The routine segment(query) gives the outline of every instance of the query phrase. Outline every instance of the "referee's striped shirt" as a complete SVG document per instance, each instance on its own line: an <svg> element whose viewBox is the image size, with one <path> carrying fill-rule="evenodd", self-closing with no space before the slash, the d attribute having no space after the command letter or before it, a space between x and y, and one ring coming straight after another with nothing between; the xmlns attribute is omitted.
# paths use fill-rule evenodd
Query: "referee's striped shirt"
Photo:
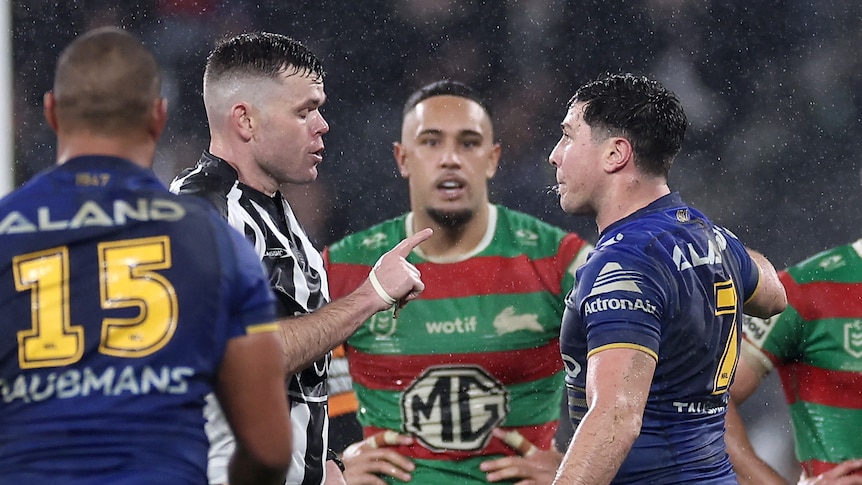
<svg viewBox="0 0 862 485"><path fill-rule="evenodd" d="M323 259L298 222L287 201L278 193L270 197L239 182L237 172L227 162L205 151L195 167L184 170L170 185L170 191L177 193L198 195L211 201L231 226L240 231L252 242L269 275L271 286L276 295L279 316L289 316L312 312L329 301L329 292ZM328 355L289 379L288 392L293 433L293 457L286 484L319 485L323 483L328 436L327 395L327 375L330 356ZM227 462L234 447L232 436L220 409L207 407L207 433L211 443L208 471L210 483L225 483L227 479ZM207 403L216 403L215 399L209 399Z"/></svg>

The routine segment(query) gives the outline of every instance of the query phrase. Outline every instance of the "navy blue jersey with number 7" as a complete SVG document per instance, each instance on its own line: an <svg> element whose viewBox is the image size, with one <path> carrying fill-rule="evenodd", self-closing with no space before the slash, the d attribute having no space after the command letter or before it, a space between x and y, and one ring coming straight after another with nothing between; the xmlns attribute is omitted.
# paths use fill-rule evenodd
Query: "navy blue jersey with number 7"
<svg viewBox="0 0 862 485"><path fill-rule="evenodd" d="M202 411L205 395L213 391L218 368L229 339L252 332L273 330L274 302L263 269L247 240L227 225L205 201L171 194L151 172L123 160L105 157L79 157L44 172L0 201L0 458L0 483L206 483L207 442Z"/></svg>
<svg viewBox="0 0 862 485"><path fill-rule="evenodd" d="M570 416L576 427L586 411L586 373L588 356L612 348L634 348L650 354L657 362L640 433L613 483L680 483L725 484L737 483L725 451L723 435L727 393L737 363L743 302L755 293L760 273L740 241L728 230L712 224L704 215L689 207L674 192L606 228L586 263L577 272L577 285L567 298L561 333L561 352L566 365Z"/></svg>

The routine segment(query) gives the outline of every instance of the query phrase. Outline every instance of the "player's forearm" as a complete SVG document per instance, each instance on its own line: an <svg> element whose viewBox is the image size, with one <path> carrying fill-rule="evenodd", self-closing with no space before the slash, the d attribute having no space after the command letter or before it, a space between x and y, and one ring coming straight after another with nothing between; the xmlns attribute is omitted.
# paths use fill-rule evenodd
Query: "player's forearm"
<svg viewBox="0 0 862 485"><path fill-rule="evenodd" d="M292 374L310 365L324 354L343 342L351 335L369 318L384 306L367 280L359 288L349 295L328 304L312 313L279 320L284 341L284 350L288 364L288 374Z"/></svg>
<svg viewBox="0 0 862 485"><path fill-rule="evenodd" d="M415 247L434 233L429 227L406 238L378 259L366 280L352 293L309 314L284 319L279 322L283 331L285 352L291 373L306 367L349 337L359 326L376 312L395 306L399 307L416 298L424 290L419 271L406 259Z"/></svg>
<svg viewBox="0 0 862 485"><path fill-rule="evenodd" d="M740 485L790 485L786 480L765 462L752 452L743 459L733 459L733 467Z"/></svg>
<svg viewBox="0 0 862 485"><path fill-rule="evenodd" d="M726 429L725 438L727 451L740 485L787 485L786 481L773 469L756 454L746 432L743 421L737 411L735 402L731 398L726 416Z"/></svg>
<svg viewBox="0 0 862 485"><path fill-rule="evenodd" d="M557 485L588 485L609 484L618 471L640 431L640 419L629 415L627 416L612 411L602 412L594 408L585 417L578 427L553 483Z"/></svg>

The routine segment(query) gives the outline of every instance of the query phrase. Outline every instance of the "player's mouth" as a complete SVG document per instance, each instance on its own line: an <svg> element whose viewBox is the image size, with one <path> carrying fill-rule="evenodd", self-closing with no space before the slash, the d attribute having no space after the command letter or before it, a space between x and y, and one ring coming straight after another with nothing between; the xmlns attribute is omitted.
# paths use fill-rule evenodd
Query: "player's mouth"
<svg viewBox="0 0 862 485"><path fill-rule="evenodd" d="M457 178L447 178L437 182L436 189L442 193L444 199L449 200L456 199L464 193L466 189L466 183L463 179Z"/></svg>
<svg viewBox="0 0 862 485"><path fill-rule="evenodd" d="M310 153L316 164L320 164L323 160L323 156L324 148L322 147L318 150L314 151Z"/></svg>

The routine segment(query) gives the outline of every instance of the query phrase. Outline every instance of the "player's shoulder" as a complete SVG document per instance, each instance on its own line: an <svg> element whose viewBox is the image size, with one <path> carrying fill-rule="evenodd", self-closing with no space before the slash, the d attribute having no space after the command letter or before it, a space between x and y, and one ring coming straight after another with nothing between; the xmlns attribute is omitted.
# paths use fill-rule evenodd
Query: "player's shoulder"
<svg viewBox="0 0 862 485"><path fill-rule="evenodd" d="M494 205L497 213L498 223L516 228L527 228L545 234L552 234L561 237L569 232L564 229L551 224L533 215L503 206L504 205Z"/></svg>
<svg viewBox="0 0 862 485"><path fill-rule="evenodd" d="M566 230L542 220L535 216L500 205L495 205L497 222L497 234L494 239L528 252L534 247L542 251L559 251L563 245L569 250L576 252L591 247L587 241L577 233Z"/></svg>
<svg viewBox="0 0 862 485"><path fill-rule="evenodd" d="M862 242L862 238L852 243L830 248L813 255L787 268L785 272L789 274L797 284L802 284L819 281L825 281L855 283L862 281Z"/></svg>
<svg viewBox="0 0 862 485"><path fill-rule="evenodd" d="M605 274L609 272L632 273L666 273L665 269L670 263L668 256L667 241L662 241L666 236L673 233L671 225L664 224L662 217L655 214L650 215L627 221L623 224L612 226L603 232L584 265L586 275ZM656 245L663 247L656 251Z"/></svg>
<svg viewBox="0 0 862 485"><path fill-rule="evenodd" d="M186 195L195 195L210 199L223 199L238 181L238 175L235 169L225 161L205 152L194 166L182 170L169 185L171 192Z"/></svg>
<svg viewBox="0 0 862 485"><path fill-rule="evenodd" d="M379 223L346 236L328 246L327 250L329 261L334 263L341 262L362 262L373 257L372 263L378 257L390 249L406 236L406 214Z"/></svg>

